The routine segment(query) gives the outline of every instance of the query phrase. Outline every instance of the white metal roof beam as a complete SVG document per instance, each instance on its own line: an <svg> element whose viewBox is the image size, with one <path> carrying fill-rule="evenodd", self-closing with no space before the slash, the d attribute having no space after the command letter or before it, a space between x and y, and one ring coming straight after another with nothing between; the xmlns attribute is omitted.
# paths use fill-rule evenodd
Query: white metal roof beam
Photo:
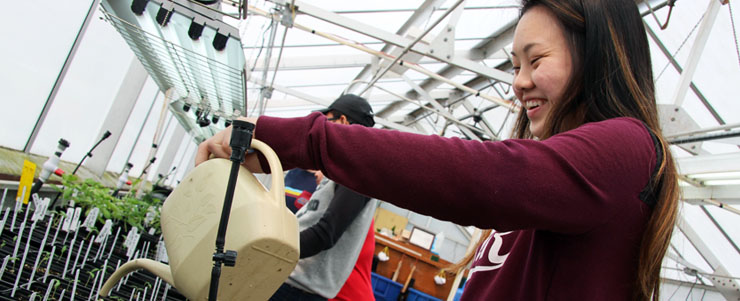
<svg viewBox="0 0 740 301"><path fill-rule="evenodd" d="M681 106L685 98L688 87L691 82L700 58L712 29L721 4L721 0L710 0L703 20L693 44L689 56L688 61L681 75L680 80L673 98L676 105Z"/></svg>
<svg viewBox="0 0 740 301"><path fill-rule="evenodd" d="M273 88L281 92L322 106L327 107L332 103L328 101L314 96L309 94L298 91L281 86L282 85L273 84ZM408 127L389 121L386 119L375 116L374 118L377 123L387 127L393 129L401 131L422 134L422 133L413 128ZM265 86L267 84L261 80L253 78L250 78L249 81L261 86Z"/></svg>
<svg viewBox="0 0 740 301"><path fill-rule="evenodd" d="M353 55L334 55L330 56L322 55L317 56L285 57L280 61L280 65L276 66L278 60L274 59L270 60L268 70L275 70L277 66L281 71L290 70L321 69L350 68L362 67L367 64L371 63L373 56L365 54L355 54ZM260 71L265 70L265 61L250 61L247 66L254 66L254 71Z"/></svg>
<svg viewBox="0 0 740 301"><path fill-rule="evenodd" d="M682 186L682 199L687 202L692 203L707 203L703 200L714 200L722 203L736 205L740 205L740 185L725 185L723 186L708 186L704 187L686 186Z"/></svg>
<svg viewBox="0 0 740 301"><path fill-rule="evenodd" d="M441 0L425 0L414 12L410 18L402 25L396 33L398 35L402 35L406 33L408 29L420 23L425 19L429 18L437 6L441 5L445 1ZM353 92L357 86L358 81L364 81L370 76L370 72L373 66L371 64L367 64L356 76L346 91ZM380 52L389 52L393 45L387 42Z"/></svg>
<svg viewBox="0 0 740 301"><path fill-rule="evenodd" d="M302 1L295 1L298 11L319 19L356 32L375 38L396 46L403 47L410 44L413 40L387 32L366 24L314 6ZM496 80L511 83L513 79L513 75L500 70L491 69L479 63L467 59L454 57L449 59L430 53L429 54L430 47L422 44L417 44L409 50L419 54L430 57L472 72L478 74L486 76ZM275 3L284 5L291 1L283 0L276 0Z"/></svg>
<svg viewBox="0 0 740 301"><path fill-rule="evenodd" d="M687 175L706 173L731 172L740 171L740 153L727 153L729 154L708 155L680 158L676 159L680 174Z"/></svg>

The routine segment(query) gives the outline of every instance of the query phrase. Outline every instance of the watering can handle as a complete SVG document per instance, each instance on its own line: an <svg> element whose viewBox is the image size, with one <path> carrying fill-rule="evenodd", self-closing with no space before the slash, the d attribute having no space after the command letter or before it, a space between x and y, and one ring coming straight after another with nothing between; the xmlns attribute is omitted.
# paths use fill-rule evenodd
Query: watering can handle
<svg viewBox="0 0 740 301"><path fill-rule="evenodd" d="M285 206L284 197L285 199L284 176L282 166L275 152L266 144L254 138L251 143L251 147L261 152L267 160L271 171L271 193L275 202L281 206Z"/></svg>

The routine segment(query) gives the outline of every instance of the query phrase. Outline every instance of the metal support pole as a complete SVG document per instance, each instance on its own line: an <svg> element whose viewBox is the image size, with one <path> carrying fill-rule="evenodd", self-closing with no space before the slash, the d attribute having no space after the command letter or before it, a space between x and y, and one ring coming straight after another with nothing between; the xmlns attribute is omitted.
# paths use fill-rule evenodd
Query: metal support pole
<svg viewBox="0 0 740 301"><path fill-rule="evenodd" d="M710 0L709 6L706 11L706 14L703 20L696 38L693 44L690 52L688 61L681 75L680 80L673 99L676 106L681 106L685 98L688 87L691 82L700 58L712 29L721 4L720 0Z"/></svg>
<svg viewBox="0 0 740 301"><path fill-rule="evenodd" d="M71 48L59 73L41 112L38 118L23 150L26 154L30 152L42 126L59 90L78 48L82 39L98 5L100 0L93 0L88 11L84 21L80 28Z"/></svg>

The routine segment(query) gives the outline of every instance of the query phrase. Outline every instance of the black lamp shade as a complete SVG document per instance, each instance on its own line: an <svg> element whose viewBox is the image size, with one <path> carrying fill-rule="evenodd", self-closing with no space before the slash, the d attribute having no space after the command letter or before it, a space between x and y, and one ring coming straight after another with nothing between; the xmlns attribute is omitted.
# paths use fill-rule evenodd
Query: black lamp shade
<svg viewBox="0 0 740 301"><path fill-rule="evenodd" d="M223 50L226 46L226 44L228 40L228 36L221 34L217 32L215 36L212 44L215 49L219 51Z"/></svg>
<svg viewBox="0 0 740 301"><path fill-rule="evenodd" d="M191 39L196 40L198 40L202 33L205 25L192 22L191 23L188 30L188 35Z"/></svg>
<svg viewBox="0 0 740 301"><path fill-rule="evenodd" d="M137 15L142 15L145 9L148 2L148 0L133 0L131 7L132 12L133 12Z"/></svg>

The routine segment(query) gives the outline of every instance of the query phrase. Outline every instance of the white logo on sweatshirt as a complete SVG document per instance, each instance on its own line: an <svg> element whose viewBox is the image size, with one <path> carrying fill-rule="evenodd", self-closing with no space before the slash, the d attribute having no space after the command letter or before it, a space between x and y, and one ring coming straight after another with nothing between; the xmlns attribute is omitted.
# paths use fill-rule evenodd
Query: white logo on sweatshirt
<svg viewBox="0 0 740 301"><path fill-rule="evenodd" d="M474 258L474 262L475 262L482 258L487 248L488 250L488 264L484 263L478 263L482 265L474 266L470 271L470 275L476 272L494 270L500 268L505 262L509 254L509 253L501 255L499 254L503 245L503 237L512 231L507 232L494 233L486 239L477 252ZM489 245L493 239L492 245L488 248Z"/></svg>

